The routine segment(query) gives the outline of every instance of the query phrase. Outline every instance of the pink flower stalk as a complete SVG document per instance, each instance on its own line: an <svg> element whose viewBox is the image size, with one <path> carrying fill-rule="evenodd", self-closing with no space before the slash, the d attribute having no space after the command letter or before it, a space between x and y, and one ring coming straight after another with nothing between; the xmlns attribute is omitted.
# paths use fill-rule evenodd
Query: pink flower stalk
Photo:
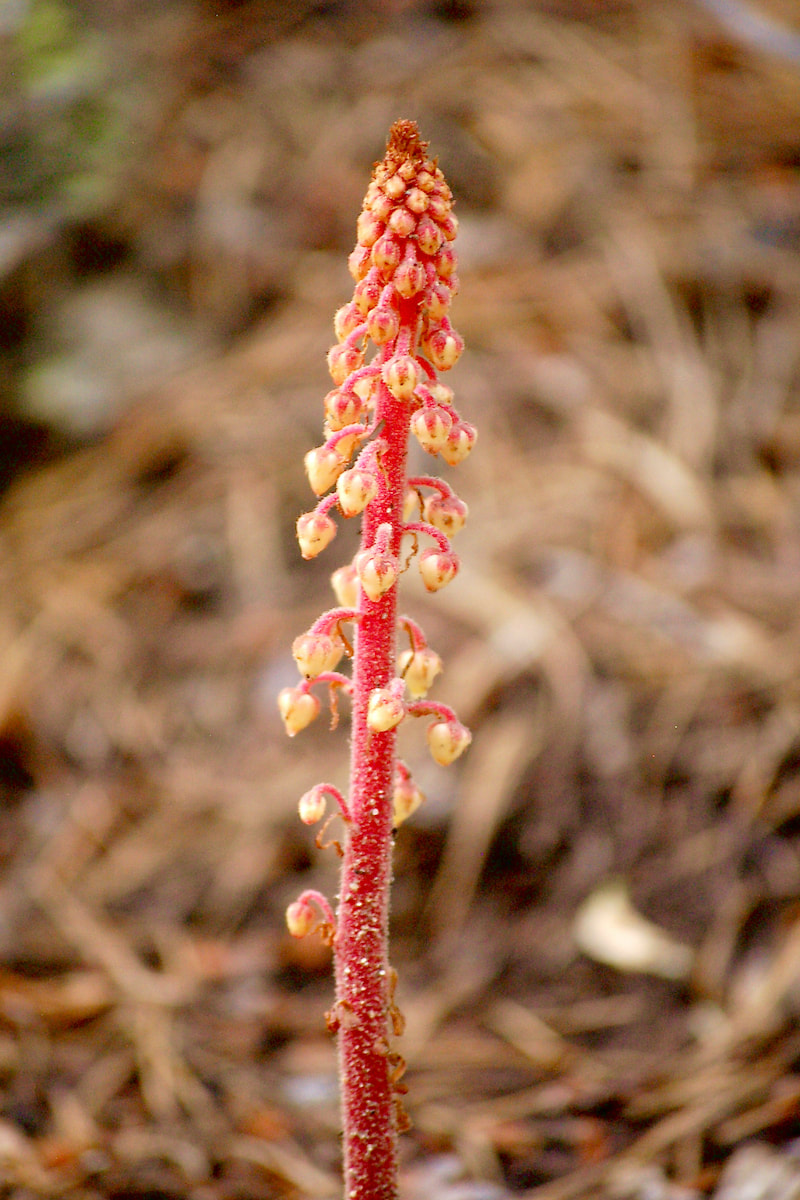
<svg viewBox="0 0 800 1200"><path fill-rule="evenodd" d="M406 466L410 432L428 453L455 465L472 449L476 434L454 409L452 391L437 381L437 373L455 366L464 345L447 318L450 302L457 289L452 194L412 121L399 121L391 128L385 158L376 165L357 226L358 242L348 262L356 284L353 300L335 314L336 343L327 360L335 388L325 397L325 443L305 456L311 490L323 499L297 522L302 557L315 558L336 535L332 513L362 517L361 546L352 563L335 571L332 580L339 606L322 615L292 646L303 682L280 693L279 707L290 737L303 730L321 711L313 687L328 685L335 722L337 689L349 694L352 705L350 788L347 799L331 784L318 784L300 799L300 819L311 825L325 816L329 797L347 832L343 847L333 842L343 857L337 914L318 893L306 892L288 908L287 921L296 937L318 930L332 942L337 996L327 1024L338 1035L344 1142L345 1200L389 1200L397 1194L397 1134L410 1126L401 1100L403 1060L392 1047L404 1022L394 1002L394 975L387 956L392 831L423 802L407 767L395 757L396 730L401 722L417 715L434 717L427 734L431 754L445 766L468 746L471 736L449 707L423 699L443 665L414 621L397 615L397 580L415 554L426 589L434 592L454 578L459 566L449 540L463 525L468 509L444 481L430 476L408 478ZM354 660L350 679L335 669L346 654ZM398 657L397 628L410 642Z"/></svg>

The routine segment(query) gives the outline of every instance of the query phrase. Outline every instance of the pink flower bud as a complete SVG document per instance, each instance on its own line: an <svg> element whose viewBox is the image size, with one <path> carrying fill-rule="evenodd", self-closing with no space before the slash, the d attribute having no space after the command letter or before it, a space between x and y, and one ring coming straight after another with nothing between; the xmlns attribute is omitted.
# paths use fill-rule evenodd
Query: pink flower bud
<svg viewBox="0 0 800 1200"><path fill-rule="evenodd" d="M423 170L418 172L416 178L416 186L426 193L431 193L434 189L436 185L436 181L435 176L428 171Z"/></svg>
<svg viewBox="0 0 800 1200"><path fill-rule="evenodd" d="M394 210L389 220L388 227L398 236L404 238L409 236L414 230L416 226L416 217L404 207L399 207Z"/></svg>
<svg viewBox="0 0 800 1200"><path fill-rule="evenodd" d="M449 213L439 220L439 226L447 241L453 241L457 235L458 227L458 220L453 213Z"/></svg>
<svg viewBox="0 0 800 1200"><path fill-rule="evenodd" d="M317 785L301 796L298 805L299 816L302 822L308 825L312 825L320 821L326 812L327 804L324 788Z"/></svg>
<svg viewBox="0 0 800 1200"><path fill-rule="evenodd" d="M410 778L398 778L395 783L393 798L393 827L397 828L420 807L425 798Z"/></svg>
<svg viewBox="0 0 800 1200"><path fill-rule="evenodd" d="M384 190L387 196L392 200L396 202L403 196L406 190L406 183L397 173L387 180L384 186Z"/></svg>
<svg viewBox="0 0 800 1200"><path fill-rule="evenodd" d="M301 673L307 678L315 678L323 672L335 670L344 652L344 647L340 638L320 633L308 632L297 637L292 644L292 654Z"/></svg>
<svg viewBox="0 0 800 1200"><path fill-rule="evenodd" d="M366 316L379 302L383 286L377 276L377 271L373 268L364 279L359 282L354 289L354 301L360 313Z"/></svg>
<svg viewBox="0 0 800 1200"><path fill-rule="evenodd" d="M392 553L377 551L374 547L356 554L355 565L359 580L366 595L371 601L376 602L393 586L397 578L397 562Z"/></svg>
<svg viewBox="0 0 800 1200"><path fill-rule="evenodd" d="M405 715L405 707L401 699L393 695L389 689L383 688L374 690L369 697L367 717L367 723L372 732L386 732L396 727L403 719Z"/></svg>
<svg viewBox="0 0 800 1200"><path fill-rule="evenodd" d="M447 217L451 210L451 202L440 192L429 196L428 212L435 220L439 221Z"/></svg>
<svg viewBox="0 0 800 1200"><path fill-rule="evenodd" d="M448 279L453 275L457 268L457 256L451 246L446 244L441 247L436 256L435 261L437 275L442 279Z"/></svg>
<svg viewBox="0 0 800 1200"><path fill-rule="evenodd" d="M346 465L335 449L324 446L320 446L307 452L304 458L305 467L311 488L317 496L321 496L333 486Z"/></svg>
<svg viewBox="0 0 800 1200"><path fill-rule="evenodd" d="M395 236L387 232L373 245L371 253L371 261L384 278L391 276L400 263L402 255L401 245Z"/></svg>
<svg viewBox="0 0 800 1200"><path fill-rule="evenodd" d="M339 605L351 609L356 608L358 601L358 577L353 563L335 570L331 576L331 584Z"/></svg>
<svg viewBox="0 0 800 1200"><path fill-rule="evenodd" d="M371 211L365 210L360 215L357 222L357 237L359 245L366 247L371 247L384 231L384 227L383 222L376 217Z"/></svg>
<svg viewBox="0 0 800 1200"><path fill-rule="evenodd" d="M348 267L351 275L357 283L361 279L367 274L369 269L371 260L370 249L364 246L357 245L351 253L348 260Z"/></svg>
<svg viewBox="0 0 800 1200"><path fill-rule="evenodd" d="M456 575L459 564L458 558L452 551L446 552L432 548L424 551L419 555L418 562L420 572L426 589L430 592L437 591L451 581Z"/></svg>
<svg viewBox="0 0 800 1200"><path fill-rule="evenodd" d="M428 255L434 255L439 249L443 240L443 234L435 222L426 214L418 221L416 234L418 246L422 252Z"/></svg>
<svg viewBox="0 0 800 1200"><path fill-rule="evenodd" d="M390 197L385 194L379 187L374 196L370 202L370 210L376 218L384 222L388 220L395 206Z"/></svg>
<svg viewBox="0 0 800 1200"><path fill-rule="evenodd" d="M350 374L362 365L365 352L345 343L335 345L329 350L327 358L329 372L335 384L340 385L344 383Z"/></svg>
<svg viewBox="0 0 800 1200"><path fill-rule="evenodd" d="M420 408L412 417L410 427L412 432L423 449L432 454L436 454L445 444L449 436L452 424L452 418L449 411L437 405Z"/></svg>
<svg viewBox="0 0 800 1200"><path fill-rule="evenodd" d="M309 901L301 899L289 905L286 911L286 921L289 932L293 937L301 938L313 931L319 921L319 916L314 907Z"/></svg>
<svg viewBox="0 0 800 1200"><path fill-rule="evenodd" d="M468 514L468 507L461 499L454 495L441 495L437 493L426 498L423 508L423 519L447 535L451 537L462 529Z"/></svg>
<svg viewBox="0 0 800 1200"><path fill-rule="evenodd" d="M278 707L288 735L292 737L305 728L316 718L320 710L320 704L317 698L312 693L303 691L298 688L287 687L281 690L278 696Z"/></svg>
<svg viewBox="0 0 800 1200"><path fill-rule="evenodd" d="M369 502L378 494L378 481L374 473L355 467L341 474L337 481L337 490L340 507L344 516L351 517L363 512Z"/></svg>
<svg viewBox="0 0 800 1200"><path fill-rule="evenodd" d="M399 656L398 665L399 673L403 678L410 694L414 700L426 696L436 677L443 671L441 659L435 652L427 647L417 650L407 650Z"/></svg>
<svg viewBox="0 0 800 1200"><path fill-rule="evenodd" d="M406 299L410 298L418 293L424 288L426 281L426 274L423 265L415 259L405 258L396 269L393 280L395 286L399 294Z"/></svg>
<svg viewBox="0 0 800 1200"><path fill-rule="evenodd" d="M427 336L425 347L426 354L434 366L439 370L447 370L453 367L460 357L464 347L463 339L458 334L451 330L437 329Z"/></svg>
<svg viewBox="0 0 800 1200"><path fill-rule="evenodd" d="M342 392L338 389L334 389L325 396L324 407L327 423L331 432L336 432L348 425L356 423L361 419L365 411L365 405L361 398L353 391ZM337 456L344 462L342 456L337 449Z"/></svg>
<svg viewBox="0 0 800 1200"><path fill-rule="evenodd" d="M399 331L399 319L397 314L393 309L376 307L369 314L367 321L367 331L373 342L377 345L382 345L394 339Z"/></svg>
<svg viewBox="0 0 800 1200"><path fill-rule="evenodd" d="M426 294L424 306L429 316L432 321L440 321L446 316L450 306L452 295L450 288L443 282L439 281L430 288Z"/></svg>
<svg viewBox="0 0 800 1200"><path fill-rule="evenodd" d="M330 517L317 511L313 511L302 515L298 520L296 528L302 556L305 560L313 558L323 551L336 535L336 525Z"/></svg>
<svg viewBox="0 0 800 1200"><path fill-rule="evenodd" d="M362 317L356 305L352 301L337 310L334 317L334 328L337 338L341 342L363 323Z"/></svg>
<svg viewBox="0 0 800 1200"><path fill-rule="evenodd" d="M477 437L477 432L472 424L461 421L453 426L445 444L441 449L440 453L447 463L452 466L458 465L471 452Z"/></svg>
<svg viewBox="0 0 800 1200"><path fill-rule="evenodd" d="M382 377L389 390L396 399L401 400L411 399L419 379L419 370L414 359L408 355L396 355L383 364L382 371Z"/></svg>
<svg viewBox="0 0 800 1200"><path fill-rule="evenodd" d="M453 762L468 746L472 740L470 731L457 720L436 722L428 727L427 734L428 745L432 756L439 765L446 766Z"/></svg>
<svg viewBox="0 0 800 1200"><path fill-rule="evenodd" d="M414 214L419 215L426 211L428 204L428 194L418 187L411 187L407 193L405 199L405 205Z"/></svg>

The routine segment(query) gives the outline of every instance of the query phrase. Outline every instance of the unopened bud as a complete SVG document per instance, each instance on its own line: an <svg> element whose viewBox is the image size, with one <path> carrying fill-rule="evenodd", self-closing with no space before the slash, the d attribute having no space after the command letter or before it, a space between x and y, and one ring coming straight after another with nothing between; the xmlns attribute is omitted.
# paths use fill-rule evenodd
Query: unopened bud
<svg viewBox="0 0 800 1200"><path fill-rule="evenodd" d="M452 417L447 410L439 406L428 406L420 409L412 416L410 427L412 432L419 442L422 448L431 454L436 454L446 444L452 425Z"/></svg>
<svg viewBox="0 0 800 1200"><path fill-rule="evenodd" d="M367 320L367 330L370 337L376 345L383 345L396 337L399 330L399 319L394 310L388 308L376 307L369 314Z"/></svg>
<svg viewBox="0 0 800 1200"><path fill-rule="evenodd" d="M319 700L312 693L288 687L281 690L278 696L278 707L288 735L292 737L305 728L316 718L320 710Z"/></svg>
<svg viewBox="0 0 800 1200"><path fill-rule="evenodd" d="M286 911L286 921L289 932L293 937L301 938L313 931L318 923L319 917L314 907L309 901L300 899L289 905Z"/></svg>
<svg viewBox="0 0 800 1200"><path fill-rule="evenodd" d="M451 290L445 283L441 281L434 284L426 293L424 304L425 309L432 321L441 321L448 313L452 298Z"/></svg>
<svg viewBox="0 0 800 1200"><path fill-rule="evenodd" d="M451 537L463 528L468 512L467 504L455 495L446 495L434 494L426 498L423 508L423 519L442 532Z"/></svg>
<svg viewBox="0 0 800 1200"><path fill-rule="evenodd" d="M314 678L323 672L335 670L344 652L344 647L340 638L320 633L308 632L297 637L292 644L292 654L301 673L307 678Z"/></svg>
<svg viewBox="0 0 800 1200"><path fill-rule="evenodd" d="M378 480L372 472L355 467L342 473L337 480L337 490L340 507L344 516L351 517L363 512L369 502L378 494Z"/></svg>
<svg viewBox="0 0 800 1200"><path fill-rule="evenodd" d="M399 207L394 210L389 220L388 226L397 236L405 238L409 236L414 231L416 224L416 217L404 207Z"/></svg>
<svg viewBox="0 0 800 1200"><path fill-rule="evenodd" d="M419 808L425 798L410 778L398 778L395 783L393 798L393 825L396 829Z"/></svg>
<svg viewBox="0 0 800 1200"><path fill-rule="evenodd" d="M357 222L357 238L360 245L366 247L371 247L384 231L384 227L383 222L376 217L371 211L365 210L360 215Z"/></svg>
<svg viewBox="0 0 800 1200"><path fill-rule="evenodd" d="M329 372L335 384L340 385L344 383L350 374L362 365L365 352L345 343L332 346L328 353L327 360Z"/></svg>
<svg viewBox="0 0 800 1200"><path fill-rule="evenodd" d="M351 301L337 310L334 317L334 328L337 338L341 342L351 333L363 323L363 318L355 303Z"/></svg>
<svg viewBox="0 0 800 1200"><path fill-rule="evenodd" d="M384 185L384 190L386 194L391 200L396 201L400 199L404 194L406 190L406 184L399 174L395 174L386 181Z"/></svg>
<svg viewBox="0 0 800 1200"><path fill-rule="evenodd" d="M443 241L443 234L439 227L429 216L425 215L417 222L416 237L419 248L424 254L433 255L438 251Z"/></svg>
<svg viewBox="0 0 800 1200"><path fill-rule="evenodd" d="M455 252L449 244L444 244L438 252L435 259L436 272L440 279L450 279L454 274L457 268L457 257Z"/></svg>
<svg viewBox="0 0 800 1200"><path fill-rule="evenodd" d="M338 389L334 389L327 394L324 400L324 408L328 427L331 432L336 432L348 425L358 422L364 414L365 406L362 400L356 393L355 388L351 391L342 392ZM342 459L341 451L337 449L336 454Z"/></svg>
<svg viewBox="0 0 800 1200"><path fill-rule="evenodd" d="M362 280L356 286L354 290L354 302L360 313L366 316L379 302L383 286L377 276L377 271L373 270Z"/></svg>
<svg viewBox="0 0 800 1200"><path fill-rule="evenodd" d="M455 554L431 548L422 552L418 558L419 569L424 585L429 592L437 591L451 581L457 573L459 561Z"/></svg>
<svg viewBox="0 0 800 1200"><path fill-rule="evenodd" d="M351 253L348 260L348 267L351 275L357 283L361 279L367 274L370 267L371 253L367 246L357 245Z"/></svg>
<svg viewBox="0 0 800 1200"><path fill-rule="evenodd" d="M381 553L372 549L368 549L359 553L356 557L355 564L359 580L364 591L368 598L374 602L391 589L397 578L397 563L395 557L388 552Z"/></svg>
<svg viewBox="0 0 800 1200"><path fill-rule="evenodd" d="M438 224L447 241L452 241L456 238L458 230L458 220L452 212L450 212L439 220Z"/></svg>
<svg viewBox="0 0 800 1200"><path fill-rule="evenodd" d="M463 421L461 421L453 426L446 442L441 448L440 452L445 461L451 466L455 466L466 458L474 446L477 436L477 432L473 425Z"/></svg>
<svg viewBox="0 0 800 1200"><path fill-rule="evenodd" d="M399 400L406 400L411 398L419 380L419 370L415 361L410 355L399 355L392 358L382 366L382 377L392 395Z"/></svg>
<svg viewBox="0 0 800 1200"><path fill-rule="evenodd" d="M304 514L298 519L296 527L298 540L303 558L310 559L315 557L324 550L336 535L336 526L333 520L326 514L314 511Z"/></svg>
<svg viewBox="0 0 800 1200"><path fill-rule="evenodd" d="M327 804L324 787L317 785L301 796L298 805L298 810L301 821L305 824L312 825L320 821L326 812Z"/></svg>
<svg viewBox="0 0 800 1200"><path fill-rule="evenodd" d="M399 265L402 257L402 250L400 242L393 234L387 232L372 246L371 261L384 278L388 278L396 269Z"/></svg>
<svg viewBox="0 0 800 1200"><path fill-rule="evenodd" d="M317 496L321 496L333 486L346 465L335 449L323 446L311 450L304 456L304 464L311 488Z"/></svg>
<svg viewBox="0 0 800 1200"><path fill-rule="evenodd" d="M339 568L331 574L331 584L340 607L356 608L358 601L358 578L355 567L352 563Z"/></svg>
<svg viewBox="0 0 800 1200"><path fill-rule="evenodd" d="M420 292L426 284L426 273L422 264L415 259L406 258L397 268L393 278L394 284L399 294L406 299L410 298Z"/></svg>
<svg viewBox="0 0 800 1200"><path fill-rule="evenodd" d="M367 717L367 724L373 732L386 732L396 727L403 719L405 715L405 707L401 699L393 695L389 689L384 688L374 690L369 697Z"/></svg>
<svg viewBox="0 0 800 1200"><path fill-rule="evenodd" d="M428 211L433 218L438 221L442 220L447 217L451 210L451 204L445 193L440 191L437 193L429 196L429 200Z"/></svg>
<svg viewBox="0 0 800 1200"><path fill-rule="evenodd" d="M407 193L405 199L405 204L408 209L415 214L419 215L425 211L428 205L428 197L425 191L417 187L412 187Z"/></svg>
<svg viewBox="0 0 800 1200"><path fill-rule="evenodd" d="M398 665L399 673L403 678L410 694L413 699L418 699L426 696L435 679L443 670L441 659L435 652L427 647L417 650L407 650L399 656Z"/></svg>
<svg viewBox="0 0 800 1200"><path fill-rule="evenodd" d="M388 219L395 207L394 202L379 187L374 196L370 202L370 209L375 217L384 222Z"/></svg>
<svg viewBox="0 0 800 1200"><path fill-rule="evenodd" d="M450 720L435 723L428 727L427 734L428 745L432 756L438 764L444 766L448 765L461 755L471 742L472 736L469 730L457 720Z"/></svg>
<svg viewBox="0 0 800 1200"><path fill-rule="evenodd" d="M426 353L435 367L439 370L447 370L453 367L460 357L464 347L463 339L456 332L439 329L432 332L426 340L425 349Z"/></svg>

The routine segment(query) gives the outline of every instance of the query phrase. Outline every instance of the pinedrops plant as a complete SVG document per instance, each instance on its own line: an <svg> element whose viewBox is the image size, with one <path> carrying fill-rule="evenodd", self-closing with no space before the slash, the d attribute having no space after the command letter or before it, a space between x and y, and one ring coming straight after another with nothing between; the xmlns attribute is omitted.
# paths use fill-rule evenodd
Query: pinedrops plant
<svg viewBox="0 0 800 1200"><path fill-rule="evenodd" d="M343 857L337 912L321 893L307 890L287 908L287 924L296 937L320 931L333 948L337 998L326 1020L339 1039L346 1200L389 1200L397 1191L397 1134L410 1125L401 1100L403 1060L393 1047L405 1024L394 1000L394 975L387 956L392 833L423 801L407 767L396 756L396 727L414 717L430 718L426 740L435 761L446 766L461 754L472 738L450 707L425 698L442 665L416 622L397 613L398 579L415 558L426 588L433 593L453 579L459 567L450 540L463 525L468 510L446 482L432 475L408 476L407 455L410 433L429 454L455 466L471 451L477 433L454 409L452 391L436 377L456 364L464 345L447 316L457 287L452 194L414 123L403 119L392 126L384 159L376 165L357 225L358 242L348 261L355 283L354 298L334 315L337 340L327 357L334 386L324 400L326 441L305 456L306 473L319 503L296 522L303 558L320 554L337 534L333 513L362 519L360 548L351 564L336 569L331 580L338 604L295 639L292 650L303 680L279 693L279 708L290 737L304 729L320 712L319 692L327 688L334 725L340 692L349 697L352 711L350 784L347 797L330 783L318 783L299 800L300 817L308 825L341 817L346 836L332 843ZM345 655L353 660L350 677L337 670Z"/></svg>

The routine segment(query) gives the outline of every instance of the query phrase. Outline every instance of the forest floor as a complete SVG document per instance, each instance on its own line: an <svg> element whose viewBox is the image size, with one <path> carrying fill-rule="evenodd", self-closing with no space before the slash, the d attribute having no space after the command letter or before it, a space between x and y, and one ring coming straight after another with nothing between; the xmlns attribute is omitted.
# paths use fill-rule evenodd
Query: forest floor
<svg viewBox="0 0 800 1200"><path fill-rule="evenodd" d="M732 1200L800 1197L800 21L794 1L512 0L381 3L29 0L2 19L0 278L0 797L0 1195L11 1200L331 1200L340 1192L336 1057L322 1017L332 998L328 949L285 933L284 908L307 885L336 893L336 860L297 819L297 798L319 779L346 782L347 733L317 724L289 743L275 709L276 692L296 678L290 643L329 602L328 574L353 551L349 529L313 564L299 559L293 522L311 504L301 456L319 440L332 312L351 295L346 263L369 170L397 116L417 118L457 197L461 289L452 316L468 347L452 379L460 412L480 428L476 452L448 477L470 506L459 579L434 597L403 577L404 601L446 663L435 693L473 728L471 751L446 773L432 766L413 736L403 745L428 801L397 834L392 926L413 1129L402 1138L402 1200Z"/></svg>

